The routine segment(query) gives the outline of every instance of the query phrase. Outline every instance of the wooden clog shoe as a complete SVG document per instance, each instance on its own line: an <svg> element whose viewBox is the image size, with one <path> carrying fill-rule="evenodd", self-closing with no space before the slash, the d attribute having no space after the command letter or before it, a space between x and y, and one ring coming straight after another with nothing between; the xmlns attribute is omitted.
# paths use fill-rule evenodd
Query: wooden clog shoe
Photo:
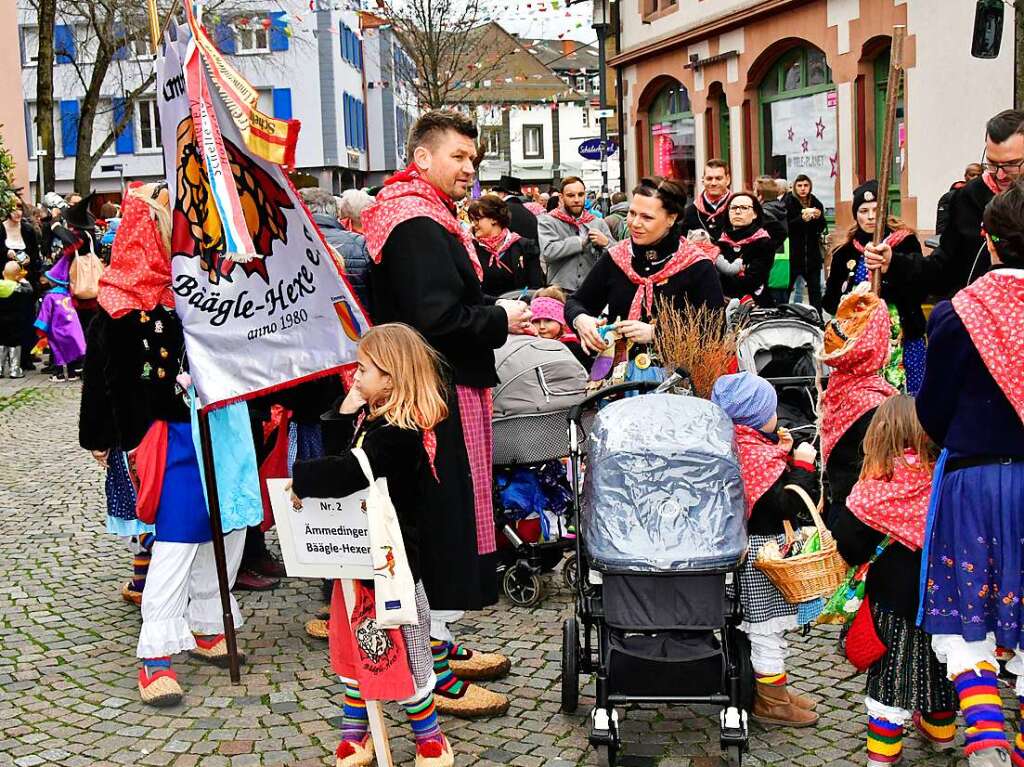
<svg viewBox="0 0 1024 767"><path fill-rule="evenodd" d="M460 645L453 645L449 653L448 660L452 671L459 679L475 681L488 681L498 679L508 674L512 663L509 658L503 655L495 653L485 653L468 649Z"/></svg>

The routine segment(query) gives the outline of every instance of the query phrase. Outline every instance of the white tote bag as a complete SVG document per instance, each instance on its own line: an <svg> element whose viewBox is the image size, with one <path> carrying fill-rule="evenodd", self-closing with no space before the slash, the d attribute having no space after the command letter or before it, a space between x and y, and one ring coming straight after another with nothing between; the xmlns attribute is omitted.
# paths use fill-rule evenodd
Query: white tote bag
<svg viewBox="0 0 1024 767"><path fill-rule="evenodd" d="M397 628L404 625L414 625L419 622L416 602L415 585L407 559L403 538L395 510L389 495L386 478L374 479L370 465L365 453L361 448L353 448L352 453L359 463L369 484L369 493L366 499L369 538L374 575L376 622L380 628Z"/></svg>

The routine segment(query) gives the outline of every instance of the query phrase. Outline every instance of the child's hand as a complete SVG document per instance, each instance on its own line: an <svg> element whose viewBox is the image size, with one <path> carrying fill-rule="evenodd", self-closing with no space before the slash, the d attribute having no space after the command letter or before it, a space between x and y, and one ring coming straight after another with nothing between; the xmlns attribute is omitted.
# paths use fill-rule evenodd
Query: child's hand
<svg viewBox="0 0 1024 767"><path fill-rule="evenodd" d="M816 448L810 442L802 442L796 449L793 454L794 460L800 462L808 464L814 464L817 454Z"/></svg>
<svg viewBox="0 0 1024 767"><path fill-rule="evenodd" d="M104 451L92 450L91 455L102 468L107 469L108 465L109 449Z"/></svg>
<svg viewBox="0 0 1024 767"><path fill-rule="evenodd" d="M366 403L366 402L358 388L356 386L352 386L343 401L339 409L339 413L345 415L353 414L359 411Z"/></svg>
<svg viewBox="0 0 1024 767"><path fill-rule="evenodd" d="M779 446L782 448L784 452L789 453L793 448L794 442L793 438L787 429L780 427L777 431L777 435L779 439Z"/></svg>
<svg viewBox="0 0 1024 767"><path fill-rule="evenodd" d="M292 505L295 510L301 510L303 504L301 499L293 492L293 484L291 480L286 483L285 490L289 491Z"/></svg>

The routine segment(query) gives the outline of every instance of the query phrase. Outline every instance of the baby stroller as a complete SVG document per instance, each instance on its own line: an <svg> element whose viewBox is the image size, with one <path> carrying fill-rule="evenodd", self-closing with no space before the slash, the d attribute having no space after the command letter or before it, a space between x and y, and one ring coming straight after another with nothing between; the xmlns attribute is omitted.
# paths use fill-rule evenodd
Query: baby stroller
<svg viewBox="0 0 1024 767"><path fill-rule="evenodd" d="M493 393L493 405L495 504L497 526L509 545L499 548L503 591L515 605L528 606L536 605L543 597L542 573L550 571L560 562L573 539L566 537L565 517L571 504L571 491L562 461L568 454L565 419L569 408L582 400L586 393L587 373L568 348L558 341L529 336L514 335L496 353L496 366L499 382ZM527 517L531 522L538 522L541 534L538 541L529 541L518 524Z"/></svg>
<svg viewBox="0 0 1024 767"><path fill-rule="evenodd" d="M824 325L816 311L811 307L798 304L790 304L767 308L743 308L733 317L733 321L742 324L737 340L737 354L739 370L758 374L774 385L779 397L779 425L792 431L795 441L813 441L815 434L818 372L821 368L822 379L826 379L827 371L818 360L823 349L824 337Z"/></svg>
<svg viewBox="0 0 1024 767"><path fill-rule="evenodd" d="M659 393L627 398L625 394L655 388L647 382L608 387L570 410L570 442L578 532L576 545L579 570L574 597L575 613L563 625L562 711L573 712L578 706L580 672L596 674L596 704L591 714L590 743L596 747L601 761L614 766L620 743L616 706L634 703L720 705L720 744L734 764L739 764L747 747L747 714L752 702L754 682L748 641L738 628L742 618L739 593L726 591L727 575L739 569L747 548L743 483L734 450L732 421L715 404L693 397ZM582 500L578 480L583 444L584 414L600 406L586 444L588 463Z"/></svg>

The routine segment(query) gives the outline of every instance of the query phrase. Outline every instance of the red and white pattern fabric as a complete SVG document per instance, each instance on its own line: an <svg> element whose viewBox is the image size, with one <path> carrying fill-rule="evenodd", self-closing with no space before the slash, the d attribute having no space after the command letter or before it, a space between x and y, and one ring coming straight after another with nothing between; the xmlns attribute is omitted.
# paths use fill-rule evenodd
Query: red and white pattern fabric
<svg viewBox="0 0 1024 767"><path fill-rule="evenodd" d="M903 457L894 461L892 478L861 479L856 483L845 503L855 516L867 525L914 551L922 549L924 540L928 508L931 494L932 474L914 451L908 450Z"/></svg>
<svg viewBox="0 0 1024 767"><path fill-rule="evenodd" d="M638 286L630 307L628 319L639 320L644 308L649 318L652 312L655 286L680 273L701 260L714 258L710 251L699 247L685 239L681 239L676 253L671 256L665 266L656 273L646 277L640 276L632 266L632 244L630 240L623 240L610 249L609 254L613 261L634 285Z"/></svg>
<svg viewBox="0 0 1024 767"><path fill-rule="evenodd" d="M703 193L696 198L694 203L699 213L705 217L715 218L727 212L729 203L734 195L730 192L725 195L713 204L711 200Z"/></svg>
<svg viewBox="0 0 1024 767"><path fill-rule="evenodd" d="M477 237L477 241L482 245L489 255L488 267L499 267L512 273L512 269L501 261L501 256L518 241L522 239L520 235L507 229L503 229L497 235L486 237Z"/></svg>
<svg viewBox="0 0 1024 767"><path fill-rule="evenodd" d="M564 223L577 228L577 230L582 230L586 224L593 222L596 218L593 214L588 211L584 210L578 218L574 218L567 212L563 208L559 207L551 211L549 215Z"/></svg>
<svg viewBox="0 0 1024 767"><path fill-rule="evenodd" d="M547 212L545 207L539 203L531 201L524 203L524 207L529 211L535 216L539 216L544 214Z"/></svg>
<svg viewBox="0 0 1024 767"><path fill-rule="evenodd" d="M954 310L964 325L984 364L1019 416L1024 422L1024 274L1019 270L997 269L989 272L954 296L952 302Z"/></svg>
<svg viewBox="0 0 1024 767"><path fill-rule="evenodd" d="M453 200L424 179L414 164L390 177L376 197L376 202L364 210L362 217L369 254L375 263L380 263L383 249L391 233L398 225L415 218L423 217L433 220L459 239L465 248L478 279L483 280L483 269L477 256L472 237L460 224L455 216Z"/></svg>
<svg viewBox="0 0 1024 767"><path fill-rule="evenodd" d="M170 259L156 224L150 214L150 209L146 202L130 193L125 197L122 221L113 241L110 264L104 271L99 282L98 303L112 318L118 318L133 310L152 310L159 304L174 309L174 297L171 287L172 277Z"/></svg>
<svg viewBox="0 0 1024 767"><path fill-rule="evenodd" d="M727 245L737 250L748 244L764 239L770 238L770 235L762 228L760 228L747 237L737 241L732 240L727 233L723 233L719 238L719 243Z"/></svg>
<svg viewBox="0 0 1024 767"><path fill-rule="evenodd" d="M493 433L492 421L493 411L491 390L457 385L456 388L463 434L473 482L477 530L478 554L489 554L496 550L495 527L493 514L492 481Z"/></svg>
<svg viewBox="0 0 1024 767"><path fill-rule="evenodd" d="M734 427L734 435L745 491L748 519L751 514L754 506L781 476L788 466L788 453L778 444L774 443L754 428L737 423Z"/></svg>
<svg viewBox="0 0 1024 767"><path fill-rule="evenodd" d="M897 246L909 236L913 234L912 230L905 229L901 229L892 232L884 238L883 243L893 248ZM865 253L866 245L855 239L851 240L858 253Z"/></svg>
<svg viewBox="0 0 1024 767"><path fill-rule="evenodd" d="M820 432L823 464L827 464L830 453L847 429L862 416L898 392L881 377L880 373L889 356L890 322L888 310L884 301L879 300L862 334L837 353L822 358L833 369L821 401L821 415ZM843 300L856 300L856 293L852 293Z"/></svg>

